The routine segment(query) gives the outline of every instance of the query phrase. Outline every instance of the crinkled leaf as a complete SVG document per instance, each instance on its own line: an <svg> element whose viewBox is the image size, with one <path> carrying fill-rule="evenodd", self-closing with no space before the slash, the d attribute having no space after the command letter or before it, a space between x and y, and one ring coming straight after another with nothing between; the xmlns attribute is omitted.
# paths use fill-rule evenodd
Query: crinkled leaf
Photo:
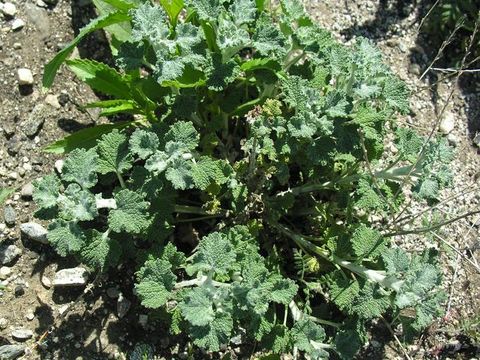
<svg viewBox="0 0 480 360"><path fill-rule="evenodd" d="M193 274L199 271L203 271L208 272L213 271L217 274L222 275L227 274L229 270L233 267L236 259L236 255L232 245L224 234L217 232L208 234L201 239L199 245L197 252L195 255L193 263L188 269L189 274Z"/></svg>
<svg viewBox="0 0 480 360"><path fill-rule="evenodd" d="M77 184L74 183L67 186L63 194L59 195L58 200L58 204L61 216L66 220L83 221L89 221L94 219L98 214L95 197L88 189L83 189Z"/></svg>
<svg viewBox="0 0 480 360"><path fill-rule="evenodd" d="M86 231L86 242L81 250L81 254L83 262L93 269L98 269L102 271L117 265L121 255L121 247L117 240L109 238L106 233L102 233L94 229L90 229Z"/></svg>
<svg viewBox="0 0 480 360"><path fill-rule="evenodd" d="M146 230L151 223L150 216L148 211L149 203L144 200L142 196L137 193L127 189L123 189L116 193L114 197L117 205L116 209L111 210L108 217L108 224L111 230L116 232L120 232L124 231L129 233L138 234Z"/></svg>
<svg viewBox="0 0 480 360"><path fill-rule="evenodd" d="M74 182L80 185L84 190L93 187L98 181L96 172L98 156L94 148L88 150L82 149L75 149L65 158L61 176L64 181L70 182Z"/></svg>
<svg viewBox="0 0 480 360"><path fill-rule="evenodd" d="M33 182L34 191L33 192L33 199L38 206L43 209L47 209L52 208L56 206L60 188L60 182L57 176L53 174L44 176L40 179Z"/></svg>
<svg viewBox="0 0 480 360"><path fill-rule="evenodd" d="M83 232L76 222L60 220L56 220L49 225L48 230L47 238L59 255L66 256L80 251L86 240Z"/></svg>
<svg viewBox="0 0 480 360"><path fill-rule="evenodd" d="M133 159L128 147L128 141L126 135L115 129L111 132L102 136L97 145L97 152L99 156L97 163L97 171L102 174L106 174L112 172L120 174L131 168Z"/></svg>
<svg viewBox="0 0 480 360"><path fill-rule="evenodd" d="M157 135L155 133L141 129L136 129L134 133L131 136L129 142L131 151L136 154L142 159L146 159L156 151L158 147L160 142Z"/></svg>

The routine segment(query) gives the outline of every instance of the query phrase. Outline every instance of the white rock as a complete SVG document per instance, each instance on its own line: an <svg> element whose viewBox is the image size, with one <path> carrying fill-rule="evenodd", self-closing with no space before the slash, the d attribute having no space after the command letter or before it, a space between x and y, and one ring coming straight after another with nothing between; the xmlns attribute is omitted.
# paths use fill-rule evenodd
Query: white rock
<svg viewBox="0 0 480 360"><path fill-rule="evenodd" d="M34 82L33 75L30 69L25 68L21 68L17 70L17 78L20 85L32 85Z"/></svg>
<svg viewBox="0 0 480 360"><path fill-rule="evenodd" d="M46 96L44 102L45 100L45 103L57 109L60 109L61 107L60 102L59 104L58 98L56 95L50 94Z"/></svg>
<svg viewBox="0 0 480 360"><path fill-rule="evenodd" d="M5 280L11 273L11 269L10 267L2 266L0 269L0 280Z"/></svg>
<svg viewBox="0 0 480 360"><path fill-rule="evenodd" d="M81 286L86 284L88 277L86 269L79 267L74 268L63 269L57 272L53 281L53 286Z"/></svg>
<svg viewBox="0 0 480 360"><path fill-rule="evenodd" d="M42 285L46 288L48 289L51 288L52 284L51 280L47 277L44 274L41 279Z"/></svg>
<svg viewBox="0 0 480 360"><path fill-rule="evenodd" d="M24 185L21 190L21 197L24 199L31 199L33 194L33 187L32 183L28 183Z"/></svg>
<svg viewBox="0 0 480 360"><path fill-rule="evenodd" d="M33 311L31 310L29 310L25 316L25 318L29 321L33 321L31 320L35 319L35 315Z"/></svg>
<svg viewBox="0 0 480 360"><path fill-rule="evenodd" d="M6 265L12 263L21 255L22 251L21 249L16 246L12 244L10 245L0 247L0 264L2 265Z"/></svg>
<svg viewBox="0 0 480 360"><path fill-rule="evenodd" d="M55 160L54 166L58 173L61 174L62 172L63 167L64 163L64 161L60 159L56 161Z"/></svg>
<svg viewBox="0 0 480 360"><path fill-rule="evenodd" d="M447 112L443 118L440 123L439 130L444 134L448 134L454 129L455 125L455 117L453 113L449 112Z"/></svg>
<svg viewBox="0 0 480 360"><path fill-rule="evenodd" d="M39 242L43 244L48 244L47 235L47 230L41 225L37 223L33 222L27 222L29 223L24 223L20 225L20 227L21 233L31 240Z"/></svg>
<svg viewBox="0 0 480 360"><path fill-rule="evenodd" d="M13 338L17 340L22 341L30 339L33 335L33 331L29 330L30 329L18 328L20 329L15 329L11 334Z"/></svg>
<svg viewBox="0 0 480 360"><path fill-rule="evenodd" d="M0 329L6 329L8 325L8 320L5 318L0 318Z"/></svg>
<svg viewBox="0 0 480 360"><path fill-rule="evenodd" d="M452 133L450 133L447 137L447 139L450 145L455 146L457 146L459 141L457 137L458 136L456 136Z"/></svg>
<svg viewBox="0 0 480 360"><path fill-rule="evenodd" d="M21 19L16 18L13 22L12 21L11 28L14 32L15 31L19 30L25 26L25 22Z"/></svg>
<svg viewBox="0 0 480 360"><path fill-rule="evenodd" d="M5 3L4 3L1 9L4 15L8 16L9 17L14 17L17 11L16 7L13 3L7 2Z"/></svg>

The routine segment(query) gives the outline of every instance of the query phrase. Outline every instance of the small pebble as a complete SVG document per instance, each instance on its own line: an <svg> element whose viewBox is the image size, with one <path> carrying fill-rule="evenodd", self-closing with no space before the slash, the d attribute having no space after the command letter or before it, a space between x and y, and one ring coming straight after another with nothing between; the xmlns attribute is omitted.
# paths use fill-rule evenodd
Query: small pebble
<svg viewBox="0 0 480 360"><path fill-rule="evenodd" d="M58 173L60 174L62 173L63 165L64 164L63 160L59 159L60 160L55 161L54 166Z"/></svg>
<svg viewBox="0 0 480 360"><path fill-rule="evenodd" d="M17 344L13 344L15 345L6 345L0 346L0 359L11 360L17 359L19 357L25 354L25 346Z"/></svg>
<svg viewBox="0 0 480 360"><path fill-rule="evenodd" d="M447 139L450 145L455 146L459 145L458 144L458 140L459 141L457 137L458 136L456 136L452 133L450 133L447 137Z"/></svg>
<svg viewBox="0 0 480 360"><path fill-rule="evenodd" d="M5 223L9 226L14 226L16 222L16 212L14 208L10 205L8 205L4 207L4 219Z"/></svg>
<svg viewBox="0 0 480 360"><path fill-rule="evenodd" d="M33 311L29 310L31 311L28 311L26 315L25 314L25 318L29 321L33 321L31 320L35 319L35 315Z"/></svg>
<svg viewBox="0 0 480 360"><path fill-rule="evenodd" d="M34 189L32 183L28 183L23 186L21 190L21 197L24 199L28 200L32 198Z"/></svg>
<svg viewBox="0 0 480 360"><path fill-rule="evenodd" d="M15 31L22 29L25 25L25 22L21 19L16 19L12 22L11 27L11 28L14 32Z"/></svg>
<svg viewBox="0 0 480 360"><path fill-rule="evenodd" d="M2 266L0 269L0 280L4 280L8 278L12 272L10 267Z"/></svg>
<svg viewBox="0 0 480 360"><path fill-rule="evenodd" d="M39 242L43 244L48 244L47 235L47 230L41 225L37 223L33 222L27 222L29 223L24 223L20 225L20 229L22 234L31 240Z"/></svg>
<svg viewBox="0 0 480 360"><path fill-rule="evenodd" d="M29 339L33 336L33 332L31 330L27 329L19 328L21 329L15 329L11 334L13 338L20 341L24 341Z"/></svg>
<svg viewBox="0 0 480 360"><path fill-rule="evenodd" d="M53 285L58 287L65 286L81 286L86 284L88 277L86 269L79 267L63 269L56 272L55 277L53 281Z"/></svg>
<svg viewBox="0 0 480 360"><path fill-rule="evenodd" d="M447 112L443 118L440 123L439 130L444 134L448 134L454 129L455 125L455 117L453 113L449 112Z"/></svg>
<svg viewBox="0 0 480 360"><path fill-rule="evenodd" d="M22 47L21 43L16 42L16 43L13 44L13 48L16 50L18 50L22 48Z"/></svg>
<svg viewBox="0 0 480 360"><path fill-rule="evenodd" d="M13 17L14 17L17 12L16 6L13 3L7 2L6 3L5 2L1 8L2 12L5 16L12 18Z"/></svg>
<svg viewBox="0 0 480 360"><path fill-rule="evenodd" d="M34 82L33 75L30 69L25 68L21 68L17 70L17 80L18 78L19 85L33 85Z"/></svg>
<svg viewBox="0 0 480 360"><path fill-rule="evenodd" d="M13 262L21 255L22 251L21 249L16 246L12 244L13 245L9 245L1 247L0 248L0 265L7 265Z"/></svg>
<svg viewBox="0 0 480 360"><path fill-rule="evenodd" d="M56 95L50 94L45 97L45 103L57 109L60 109L61 107L60 102L59 104L58 98Z"/></svg>
<svg viewBox="0 0 480 360"><path fill-rule="evenodd" d="M9 322L8 321L6 318L0 318L0 329L2 329L2 330L7 328Z"/></svg>

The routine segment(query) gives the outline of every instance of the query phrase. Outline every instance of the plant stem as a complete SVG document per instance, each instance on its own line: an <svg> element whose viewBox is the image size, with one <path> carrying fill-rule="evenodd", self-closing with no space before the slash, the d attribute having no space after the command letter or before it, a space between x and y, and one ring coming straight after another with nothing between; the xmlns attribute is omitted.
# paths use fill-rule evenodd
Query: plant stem
<svg viewBox="0 0 480 360"><path fill-rule="evenodd" d="M210 213L199 207L184 205L180 205L176 204L174 208L174 212L186 214L193 214L209 216L219 216L226 215L228 211L221 209L220 209L218 214L214 214Z"/></svg>
<svg viewBox="0 0 480 360"><path fill-rule="evenodd" d="M196 279L182 281L175 284L175 289L179 289L187 287L198 286L202 286L205 282L210 281L213 286L218 287L230 287L231 285L227 283L223 283L212 280L207 276L206 275L202 275L202 276Z"/></svg>
<svg viewBox="0 0 480 360"><path fill-rule="evenodd" d="M119 181L120 185L123 189L127 187L126 186L124 180L119 172L116 172L117 177Z"/></svg>
<svg viewBox="0 0 480 360"><path fill-rule="evenodd" d="M379 284L385 288L391 289L398 292L403 284L403 281L391 276L387 276L383 271L372 270L346 260L340 258L332 254L328 251L314 244L302 236L293 232L289 229L277 223L270 224L282 233L290 238L299 246L303 249L320 257L332 263L340 266L368 280Z"/></svg>

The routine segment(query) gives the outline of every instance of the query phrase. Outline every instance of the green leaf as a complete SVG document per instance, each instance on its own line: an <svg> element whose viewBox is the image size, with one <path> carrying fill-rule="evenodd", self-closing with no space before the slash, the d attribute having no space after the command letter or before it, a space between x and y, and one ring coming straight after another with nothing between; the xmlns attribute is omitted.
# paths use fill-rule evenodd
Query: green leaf
<svg viewBox="0 0 480 360"><path fill-rule="evenodd" d="M58 198L58 204L61 216L66 220L81 221L89 221L98 216L95 197L90 191L81 188L78 184L72 183L66 189Z"/></svg>
<svg viewBox="0 0 480 360"><path fill-rule="evenodd" d="M180 144L183 149L187 150L194 150L198 146L199 140L199 134L195 128L192 122L178 121L172 125L168 131L165 136L165 142L174 142Z"/></svg>
<svg viewBox="0 0 480 360"><path fill-rule="evenodd" d="M127 12L132 9L134 9L136 7L136 3L134 2L123 0L102 0L102 2L106 3L119 10L123 12Z"/></svg>
<svg viewBox="0 0 480 360"><path fill-rule="evenodd" d="M119 12L128 13L128 11L138 6L133 2L122 0L92 0L92 1L96 8L99 16L103 16L110 13ZM116 41L122 41L120 42L126 41L130 38L131 32L131 26L129 22L122 22L105 27L105 29L108 33L112 35L112 40L110 46L114 55L118 49L117 50Z"/></svg>
<svg viewBox="0 0 480 360"><path fill-rule="evenodd" d="M303 351L313 359L328 359L329 355L326 351L315 345L320 344L325 340L325 332L323 328L319 325L310 320L306 319L300 319L293 327L291 333L292 338L295 345L300 351Z"/></svg>
<svg viewBox="0 0 480 360"><path fill-rule="evenodd" d="M56 175L53 174L44 176L40 179L33 182L34 191L33 192L33 199L38 206L43 209L49 209L55 207L57 204L57 200L59 196L59 192L61 183Z"/></svg>
<svg viewBox="0 0 480 360"><path fill-rule="evenodd" d="M125 100L119 99L117 100L109 100L94 102L88 104L83 107L88 108L101 108L102 110L98 116L109 116L121 113L132 113L130 114L138 113L142 113L136 102L132 100Z"/></svg>
<svg viewBox="0 0 480 360"><path fill-rule="evenodd" d="M158 149L160 141L155 133L141 129L136 129L130 138L129 142L131 151L136 154L142 159L146 159L151 155Z"/></svg>
<svg viewBox="0 0 480 360"><path fill-rule="evenodd" d="M154 309L165 305L167 301L170 297L174 287L177 278L172 271L172 265L167 259L149 259L137 274L138 282L135 287L143 306Z"/></svg>
<svg viewBox="0 0 480 360"><path fill-rule="evenodd" d="M233 322L232 315L227 312L217 313L214 319L209 326L205 326L201 327L193 326L191 332L194 344L209 351L219 351L222 344L228 344L233 328Z"/></svg>
<svg viewBox="0 0 480 360"><path fill-rule="evenodd" d="M213 299L210 288L201 286L194 288L190 291L185 299L179 306L185 319L195 326L208 326L215 318L215 312L213 306Z"/></svg>
<svg viewBox="0 0 480 360"><path fill-rule="evenodd" d="M15 189L7 188L2 188L4 187L0 188L0 205L4 203L8 198L10 195L14 193Z"/></svg>
<svg viewBox="0 0 480 360"><path fill-rule="evenodd" d="M199 18L200 19L206 21L215 21L223 8L219 0L186 0L185 2L186 6L193 8L196 12Z"/></svg>
<svg viewBox="0 0 480 360"><path fill-rule="evenodd" d="M364 224L362 224L356 228L353 234L351 239L352 247L356 255L360 258L374 258L381 254L385 249L386 244L385 240L377 230L368 227Z"/></svg>
<svg viewBox="0 0 480 360"><path fill-rule="evenodd" d="M183 8L184 5L183 0L159 0L160 3L163 7L167 13L170 19L172 26L175 26L177 23L178 16Z"/></svg>
<svg viewBox="0 0 480 360"><path fill-rule="evenodd" d="M88 149L94 147L101 136L110 132L115 129L123 129L132 126L133 122L120 122L113 124L102 124L80 130L57 141L46 146L43 151L56 154L68 153L77 148L84 148Z"/></svg>
<svg viewBox="0 0 480 360"><path fill-rule="evenodd" d="M191 175L192 169L190 162L178 157L172 160L169 167L167 169L165 175L166 179L170 181L170 182L174 188L180 190L184 190L189 189L193 187L193 180Z"/></svg>
<svg viewBox="0 0 480 360"><path fill-rule="evenodd" d="M125 76L120 74L114 69L103 63L92 60L84 59L75 59L73 60L67 60L66 63L73 72L83 81L87 83L90 87L107 95L111 95L120 99L130 99L131 97L130 80Z"/></svg>
<svg viewBox="0 0 480 360"><path fill-rule="evenodd" d="M231 6L231 12L234 22L238 27L244 24L248 24L254 21L257 9L256 4L254 0L235 0Z"/></svg>
<svg viewBox="0 0 480 360"><path fill-rule="evenodd" d="M99 141L98 140L97 150L99 157L97 163L97 171L102 174L113 172L120 175L125 171L131 168L133 160L132 155L129 151L127 138L125 134L121 133L116 129L111 132L103 135Z"/></svg>
<svg viewBox="0 0 480 360"><path fill-rule="evenodd" d="M206 84L209 90L216 91L221 91L224 89L238 77L240 73L240 68L236 62L232 60L229 60L223 64L219 56L213 56L211 62L206 70L207 80Z"/></svg>
<svg viewBox="0 0 480 360"><path fill-rule="evenodd" d="M123 189L116 193L114 197L116 202L116 209L111 210L108 217L108 224L110 229L115 232L120 232L124 231L128 233L139 234L145 231L150 226L151 222L150 215L148 211L149 203L145 201L142 196L128 189Z"/></svg>
<svg viewBox="0 0 480 360"><path fill-rule="evenodd" d="M235 251L225 235L221 233L215 232L203 237L200 241L199 246L192 265L188 267L187 271L191 274L201 271L209 272L212 271L220 275L225 275L234 265L236 258Z"/></svg>
<svg viewBox="0 0 480 360"><path fill-rule="evenodd" d="M260 58L256 59L253 59L243 62L240 67L241 70L246 72L261 69L272 70L270 71L276 72L280 71L281 67L279 63L276 61L271 59L265 58Z"/></svg>
<svg viewBox="0 0 480 360"><path fill-rule="evenodd" d="M70 182L74 182L80 185L84 190L93 187L98 181L96 171L98 156L94 148L88 150L82 149L75 149L65 158L61 176L64 181Z"/></svg>
<svg viewBox="0 0 480 360"><path fill-rule="evenodd" d="M107 26L131 20L128 14L121 12L113 12L99 17L91 21L89 24L82 28L76 38L63 49L45 66L43 78L43 87L47 88L51 87L57 71L60 66L67 58L76 46L84 36L96 30L101 29Z"/></svg>
<svg viewBox="0 0 480 360"><path fill-rule="evenodd" d="M94 229L90 229L86 231L86 242L81 250L82 259L85 264L94 269L98 269L104 271L110 267L113 267L117 265L121 255L121 246L118 241L115 240L108 237L108 233L102 233Z"/></svg>
<svg viewBox="0 0 480 360"><path fill-rule="evenodd" d="M202 190L206 190L212 183L220 185L225 183L228 180L223 171L225 164L222 160L214 160L210 157L206 156L202 156L197 162L193 164L191 171L191 176L195 185L195 187Z"/></svg>
<svg viewBox="0 0 480 360"><path fill-rule="evenodd" d="M81 249L85 242L85 236L82 230L77 223L72 221L68 222L63 220L56 220L49 225L48 230L47 238L59 255L64 256L78 252Z"/></svg>

